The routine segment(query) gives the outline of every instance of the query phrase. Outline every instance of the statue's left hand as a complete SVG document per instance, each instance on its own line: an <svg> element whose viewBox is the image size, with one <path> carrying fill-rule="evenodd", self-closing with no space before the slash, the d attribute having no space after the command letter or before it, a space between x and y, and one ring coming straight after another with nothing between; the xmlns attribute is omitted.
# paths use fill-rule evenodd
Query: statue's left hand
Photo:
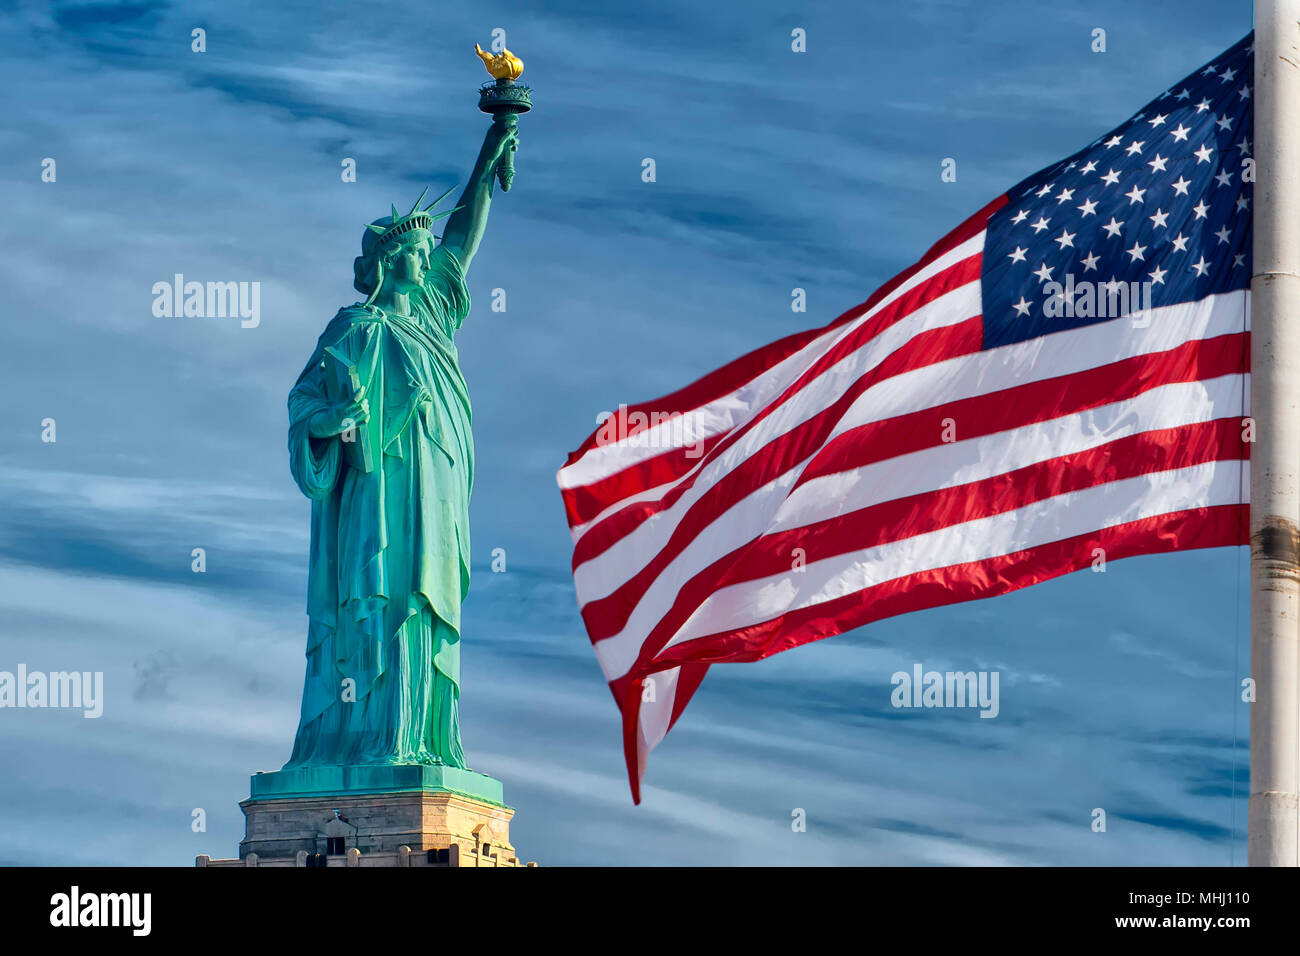
<svg viewBox="0 0 1300 956"><path fill-rule="evenodd" d="M489 167L493 167L507 151L512 151L517 149L519 138L517 127L513 126L505 126L494 121L489 127L485 143L485 149L488 153Z"/></svg>

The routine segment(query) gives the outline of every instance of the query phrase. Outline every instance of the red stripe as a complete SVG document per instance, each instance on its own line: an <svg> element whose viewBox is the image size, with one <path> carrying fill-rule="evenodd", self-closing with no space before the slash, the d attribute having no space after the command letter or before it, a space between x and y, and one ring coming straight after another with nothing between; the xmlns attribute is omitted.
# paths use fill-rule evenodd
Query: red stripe
<svg viewBox="0 0 1300 956"><path fill-rule="evenodd" d="M1244 333L1235 333L1206 340L1196 340L1164 352L1136 356L1105 366L964 399L852 429L826 446L805 468L801 476L832 474L943 444L943 419L951 418L963 425L959 439L975 438L1068 415L1128 399L1156 387L1241 372ZM586 603L581 612L593 643L619 633L653 580L701 531L758 488L765 485L825 445L827 434L864 387L861 380L824 413L764 447L705 491L675 525L668 541L643 568L607 596ZM661 507L669 507L681 494L675 488L659 502L645 502L630 506L640 520ZM584 536L575 548L575 569L587 541ZM673 608L691 606L683 593L679 594ZM620 512L600 534L617 530L612 521Z"/></svg>
<svg viewBox="0 0 1300 956"><path fill-rule="evenodd" d="M637 737L637 724L642 693L640 678L625 676L610 683L610 688L620 709L624 752L627 763L633 800L634 804L640 804L641 757L639 753Z"/></svg>
<svg viewBox="0 0 1300 956"><path fill-rule="evenodd" d="M934 244L919 261L883 284L863 303L843 313L828 325L793 334L738 358L679 390L651 401L629 407L628 411L669 413L691 411L735 391L765 371L794 353L825 332L858 317L873 308L897 288L934 261L982 231L993 214L1009 201L1005 194L990 202ZM567 457L565 466L571 465L598 444L599 428Z"/></svg>

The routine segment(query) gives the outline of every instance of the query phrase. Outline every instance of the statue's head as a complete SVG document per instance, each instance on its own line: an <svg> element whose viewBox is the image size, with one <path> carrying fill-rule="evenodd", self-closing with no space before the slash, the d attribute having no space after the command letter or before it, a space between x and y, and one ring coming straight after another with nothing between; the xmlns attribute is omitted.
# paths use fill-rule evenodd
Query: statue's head
<svg viewBox="0 0 1300 956"><path fill-rule="evenodd" d="M400 215L394 205L391 214L366 225L362 238L362 253L354 261L354 287L372 301L387 277L399 293L409 293L421 287L434 245L433 222L451 214L455 209L435 214L429 212L448 194L445 193L428 206L420 208L426 189L406 216Z"/></svg>

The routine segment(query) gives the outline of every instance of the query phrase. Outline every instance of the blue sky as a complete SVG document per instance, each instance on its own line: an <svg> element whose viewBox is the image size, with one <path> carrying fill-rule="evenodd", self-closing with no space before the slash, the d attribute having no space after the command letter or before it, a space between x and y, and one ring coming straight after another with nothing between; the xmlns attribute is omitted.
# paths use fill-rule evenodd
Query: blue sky
<svg viewBox="0 0 1300 956"><path fill-rule="evenodd" d="M500 27L524 62L537 108L522 119L515 189L498 199L469 283L476 305L457 340L472 396L478 461L472 507L474 578L464 613L463 734L471 766L503 779L520 855L547 864L1244 864L1248 708L1237 695L1248 662L1244 555L1237 548L1126 560L1011 595L892 619L755 664L714 667L682 720L652 757L641 807L629 800L614 705L584 634L568 573L570 543L553 474L606 410L669 392L748 350L853 307L966 216L1025 176L1081 147L1251 29L1247 2L1041 4L676 2L641 5L552 0L468 5L250 3L0 4L0 83L8 92L0 134L0 192L9 226L0 268L9 371L0 429L0 670L103 670L105 715L0 709L0 863L189 864L196 854L235 855L250 772L280 767L292 746L302 675L308 506L287 473L285 396L325 322L355 297L350 277L363 223L466 177L486 126L474 92L486 76L471 49ZM919 661L928 669L1001 671L1001 715L892 709L890 675ZM154 317L152 286L180 271L188 280L261 282L261 322ZM790 312L793 287L808 289L808 313ZM190 572L192 548L207 549L207 574ZM340 181L342 158L357 159L357 183ZM957 159L957 182L940 182L940 161ZM507 289L507 312L490 311L491 289ZM1089 51L1094 27L1107 30L1107 53ZM207 30L207 53L190 51L192 28ZM792 28L807 30L807 53L790 51ZM57 160L57 182L40 181L42 158ZM57 443L40 441L44 418L57 420ZM657 182L641 181L642 158L656 159ZM487 568L496 547L507 553L506 574ZM1106 833L1090 829L1094 807L1108 811ZM191 832L193 808L206 809L207 832ZM793 809L806 810L807 832L791 832Z"/></svg>

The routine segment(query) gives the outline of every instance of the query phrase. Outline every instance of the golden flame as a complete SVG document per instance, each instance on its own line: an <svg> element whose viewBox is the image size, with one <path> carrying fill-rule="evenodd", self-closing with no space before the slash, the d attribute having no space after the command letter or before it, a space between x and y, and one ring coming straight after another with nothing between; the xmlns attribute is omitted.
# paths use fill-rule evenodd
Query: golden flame
<svg viewBox="0 0 1300 956"><path fill-rule="evenodd" d="M517 80L522 73L524 65L522 61L508 50L504 49L498 54L490 54L485 51L476 43L475 48L477 55L482 59L489 74L497 79Z"/></svg>

